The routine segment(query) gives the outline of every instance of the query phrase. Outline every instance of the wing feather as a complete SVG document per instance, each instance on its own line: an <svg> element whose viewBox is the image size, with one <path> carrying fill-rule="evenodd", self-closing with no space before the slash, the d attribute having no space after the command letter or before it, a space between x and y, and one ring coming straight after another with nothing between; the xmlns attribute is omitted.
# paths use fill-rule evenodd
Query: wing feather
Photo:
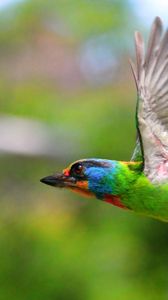
<svg viewBox="0 0 168 300"><path fill-rule="evenodd" d="M146 52L144 50L144 42L140 32L135 32L135 39L136 61L137 68L135 68L133 63L132 68L136 84L138 96L137 112L137 116L139 135L137 142L140 146L140 140L142 141L141 150L144 156L144 172L152 182L160 183L168 181L168 29L162 37L162 22L160 18L156 17L152 26Z"/></svg>
<svg viewBox="0 0 168 300"><path fill-rule="evenodd" d="M141 75L142 75L143 70L142 68L143 64L144 52L144 42L142 37L140 33L139 32L135 32L135 44L136 54L137 70L137 77L139 81Z"/></svg>
<svg viewBox="0 0 168 300"><path fill-rule="evenodd" d="M162 23L160 19L161 18L156 18L156 19L152 26L151 31L149 38L146 54L145 63L146 61L146 70L148 71L150 69L153 59L154 59L155 51L153 51L153 49L157 49L157 46L160 40L161 35L162 31Z"/></svg>

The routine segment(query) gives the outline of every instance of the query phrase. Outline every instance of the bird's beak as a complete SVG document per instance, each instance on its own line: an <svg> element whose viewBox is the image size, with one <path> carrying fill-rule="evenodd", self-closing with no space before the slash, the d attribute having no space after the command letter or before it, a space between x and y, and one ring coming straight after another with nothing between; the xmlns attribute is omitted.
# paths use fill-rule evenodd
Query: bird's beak
<svg viewBox="0 0 168 300"><path fill-rule="evenodd" d="M79 181L72 177L67 174L61 173L62 174L57 174L45 177L40 180L41 182L55 187L66 188L70 189L75 192L82 194L83 194L86 196L94 196L94 194L89 191L88 188L88 183L85 179L84 181Z"/></svg>
<svg viewBox="0 0 168 300"><path fill-rule="evenodd" d="M57 174L45 177L40 180L41 182L46 184L49 185L56 187L74 187L76 182L75 178L69 176L65 176L62 172L61 174Z"/></svg>

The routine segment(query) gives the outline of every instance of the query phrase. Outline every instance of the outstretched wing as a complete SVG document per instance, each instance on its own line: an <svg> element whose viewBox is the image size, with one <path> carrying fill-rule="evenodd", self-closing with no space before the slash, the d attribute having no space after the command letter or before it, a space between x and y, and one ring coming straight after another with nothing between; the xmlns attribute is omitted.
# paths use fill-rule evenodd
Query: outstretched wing
<svg viewBox="0 0 168 300"><path fill-rule="evenodd" d="M156 17L152 26L146 52L144 50L144 40L139 32L135 32L136 62L136 69L133 63L131 63L137 89L138 97L137 116L139 136L138 139L138 143L142 143L144 163L144 172L149 179L154 183L162 183L168 181L168 29L162 37L162 23L159 17Z"/></svg>
<svg viewBox="0 0 168 300"><path fill-rule="evenodd" d="M139 134L137 132L136 145L131 158L131 161L136 161L134 162L142 161L143 163L143 153L142 146L140 140Z"/></svg>

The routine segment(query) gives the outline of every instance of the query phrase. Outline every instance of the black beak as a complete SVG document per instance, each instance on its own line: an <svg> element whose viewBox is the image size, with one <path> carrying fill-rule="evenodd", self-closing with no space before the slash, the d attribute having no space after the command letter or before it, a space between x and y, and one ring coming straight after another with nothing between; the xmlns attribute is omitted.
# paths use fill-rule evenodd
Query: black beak
<svg viewBox="0 0 168 300"><path fill-rule="evenodd" d="M46 184L49 185L56 187L62 187L73 186L75 184L76 180L72 177L65 176L64 174L56 174L54 175L45 177L40 180L41 182Z"/></svg>

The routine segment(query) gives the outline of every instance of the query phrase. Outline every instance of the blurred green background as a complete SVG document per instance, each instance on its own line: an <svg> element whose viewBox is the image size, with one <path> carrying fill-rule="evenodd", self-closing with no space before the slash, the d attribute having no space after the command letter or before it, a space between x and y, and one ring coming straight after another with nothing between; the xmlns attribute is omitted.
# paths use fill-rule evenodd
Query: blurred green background
<svg viewBox="0 0 168 300"><path fill-rule="evenodd" d="M0 11L0 105L1 109L0 122L0 191L1 195L0 208L0 300L44 300L48 299L99 300L105 299L168 300L168 225L164 223L126 212L100 201L82 198L65 190L57 190L41 184L39 179L56 171L60 171L71 162L80 158L95 157L123 160L129 160L134 147L135 133L134 116L136 93L127 58L133 55L133 31L138 28L146 32L145 23L137 17L132 2L123 0L114 1L106 0L66 0L48 1L28 0L5 6Z"/></svg>

